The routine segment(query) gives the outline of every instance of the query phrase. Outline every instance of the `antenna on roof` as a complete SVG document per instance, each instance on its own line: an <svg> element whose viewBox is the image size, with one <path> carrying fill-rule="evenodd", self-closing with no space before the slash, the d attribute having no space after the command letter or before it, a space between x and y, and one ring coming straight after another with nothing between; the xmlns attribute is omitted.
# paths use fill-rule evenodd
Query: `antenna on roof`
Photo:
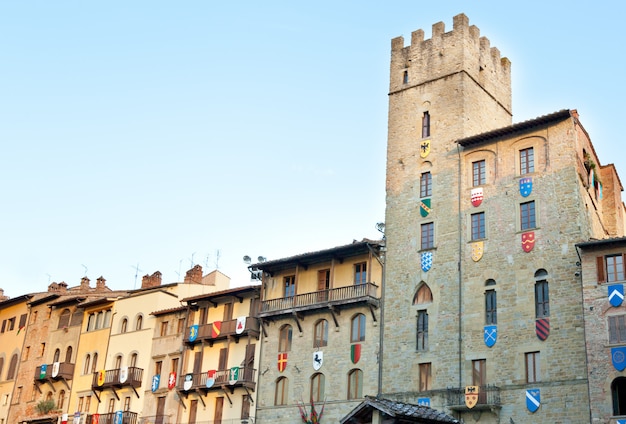
<svg viewBox="0 0 626 424"><path fill-rule="evenodd" d="M138 274L139 272L143 272L143 270L139 269L139 265L138 262L135 266L131 265L132 266L130 267L135 269L135 277L133 289L137 288L136 287L137 280Z"/></svg>
<svg viewBox="0 0 626 424"><path fill-rule="evenodd" d="M219 261L221 254L219 249L217 249L216 252L215 266L216 269L219 269Z"/></svg>
<svg viewBox="0 0 626 424"><path fill-rule="evenodd" d="M87 266L86 266L83 264L80 265L84 268L84 276L87 276L87 272L88 270Z"/></svg>
<svg viewBox="0 0 626 424"><path fill-rule="evenodd" d="M194 266L194 256L196 252L193 252L190 259L190 268L193 268Z"/></svg>

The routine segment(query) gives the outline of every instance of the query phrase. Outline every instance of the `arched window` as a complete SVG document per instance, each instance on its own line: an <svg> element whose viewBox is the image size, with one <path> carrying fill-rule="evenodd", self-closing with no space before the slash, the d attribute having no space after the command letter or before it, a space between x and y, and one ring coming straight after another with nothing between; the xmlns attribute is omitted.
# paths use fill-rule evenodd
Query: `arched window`
<svg viewBox="0 0 626 424"><path fill-rule="evenodd" d="M363 374L360 369L354 369L349 372L348 377L348 399L358 399L362 397L362 392Z"/></svg>
<svg viewBox="0 0 626 424"><path fill-rule="evenodd" d="M59 320L58 329L65 328L69 326L71 313L69 309L65 309L61 312Z"/></svg>
<svg viewBox="0 0 626 424"><path fill-rule="evenodd" d="M286 405L288 402L288 379L285 377L281 377L276 380L275 394L275 398L274 405Z"/></svg>
<svg viewBox="0 0 626 424"><path fill-rule="evenodd" d="M121 323L120 333L125 333L127 332L128 320L127 318L124 318Z"/></svg>
<svg viewBox="0 0 626 424"><path fill-rule="evenodd" d="M314 340L313 347L316 348L327 346L328 342L328 320L322 319L317 321L314 327Z"/></svg>
<svg viewBox="0 0 626 424"><path fill-rule="evenodd" d="M497 300L496 291L494 287L496 283L494 279L489 279L485 282L485 286L489 288L485 292L485 325L497 325Z"/></svg>
<svg viewBox="0 0 626 424"><path fill-rule="evenodd" d="M102 311L99 311L96 316L96 320L95 329L101 329L102 327L103 315L104 315Z"/></svg>
<svg viewBox="0 0 626 424"><path fill-rule="evenodd" d="M86 331L92 331L95 327L95 314L91 313L93 314L89 314L87 323L87 327Z"/></svg>
<svg viewBox="0 0 626 424"><path fill-rule="evenodd" d="M14 354L11 359L7 375L7 380L13 380L15 377L17 366L18 359L18 355Z"/></svg>
<svg viewBox="0 0 626 424"><path fill-rule="evenodd" d="M427 303L431 303L433 299L431 290L426 283L422 283L419 287L413 299L413 304L415 305Z"/></svg>
<svg viewBox="0 0 626 424"><path fill-rule="evenodd" d="M359 342L365 340L365 315L361 314L357 314L352 318L351 325L351 343Z"/></svg>
<svg viewBox="0 0 626 424"><path fill-rule="evenodd" d="M65 362L68 363L72 363L72 356L73 350L72 346L68 346L67 351L66 349Z"/></svg>
<svg viewBox="0 0 626 424"><path fill-rule="evenodd" d="M53 360L53 362L59 362L60 358L60 349L57 348L54 353Z"/></svg>
<svg viewBox="0 0 626 424"><path fill-rule="evenodd" d="M61 390L59 393L57 405L58 410L59 409L63 409L65 397L65 390Z"/></svg>
<svg viewBox="0 0 626 424"><path fill-rule="evenodd" d="M129 366L132 367L136 367L137 365L138 355L137 353L133 353L131 356Z"/></svg>
<svg viewBox="0 0 626 424"><path fill-rule="evenodd" d="M287 324L281 327L279 335L279 352L288 352L291 350L292 334L292 326Z"/></svg>
<svg viewBox="0 0 626 424"><path fill-rule="evenodd" d="M111 310L109 309L110 310L106 310L104 314L104 320L103 327L106 328L110 327L111 315Z"/></svg>
<svg viewBox="0 0 626 424"><path fill-rule="evenodd" d="M549 290L547 278L548 278L548 274L546 270L540 268L535 274L535 297L536 317L539 318L549 317L550 313L549 302Z"/></svg>
<svg viewBox="0 0 626 424"><path fill-rule="evenodd" d="M50 391L49 391L46 396L46 400L48 401L53 400L53 393Z"/></svg>
<svg viewBox="0 0 626 424"><path fill-rule="evenodd" d="M142 315L138 315L136 319L136 323L135 330L141 330L142 328L143 317Z"/></svg>
<svg viewBox="0 0 626 424"><path fill-rule="evenodd" d="M617 377L611 384L611 389L613 408L613 415L615 416L626 415L626 377Z"/></svg>
<svg viewBox="0 0 626 424"><path fill-rule="evenodd" d="M115 369L119 369L121 368L122 360L122 355L117 355L115 359Z"/></svg>
<svg viewBox="0 0 626 424"><path fill-rule="evenodd" d="M310 393L310 399L316 402L324 399L325 378L324 374L320 373L316 373L311 376Z"/></svg>
<svg viewBox="0 0 626 424"><path fill-rule="evenodd" d="M83 373L84 375L89 374L90 370L90 362L91 358L90 354L87 354L85 358Z"/></svg>
<svg viewBox="0 0 626 424"><path fill-rule="evenodd" d="M92 372L96 372L97 370L98 353L94 353L92 363Z"/></svg>

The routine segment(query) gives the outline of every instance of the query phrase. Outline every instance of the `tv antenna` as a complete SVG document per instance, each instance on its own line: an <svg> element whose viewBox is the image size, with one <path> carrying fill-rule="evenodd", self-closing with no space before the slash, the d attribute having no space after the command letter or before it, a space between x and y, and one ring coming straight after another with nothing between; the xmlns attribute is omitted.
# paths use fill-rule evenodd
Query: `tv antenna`
<svg viewBox="0 0 626 424"><path fill-rule="evenodd" d="M83 264L80 265L84 268L84 276L87 276L88 267Z"/></svg>
<svg viewBox="0 0 626 424"><path fill-rule="evenodd" d="M218 249L216 249L216 253L215 264L215 269L219 269L219 260L221 256L220 250Z"/></svg>
<svg viewBox="0 0 626 424"><path fill-rule="evenodd" d="M139 269L139 264L138 262L135 266L131 265L131 268L135 269L135 277L133 289L137 288L136 287L137 280L138 274L139 272L143 272L143 270Z"/></svg>

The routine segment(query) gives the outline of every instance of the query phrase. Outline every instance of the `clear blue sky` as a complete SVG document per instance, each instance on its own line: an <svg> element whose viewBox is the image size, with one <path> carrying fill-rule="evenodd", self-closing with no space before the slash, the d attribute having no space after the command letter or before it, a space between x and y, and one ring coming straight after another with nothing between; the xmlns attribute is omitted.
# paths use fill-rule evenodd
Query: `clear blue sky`
<svg viewBox="0 0 626 424"><path fill-rule="evenodd" d="M278 258L350 243L354 239L379 237L374 224L384 220L387 98L390 39L402 34L409 43L411 31L422 28L430 39L432 24L442 20L450 31L454 14L464 13L512 63L514 123L563 109L577 109L603 163L615 162L626 184L626 161L622 140L626 34L623 29L624 2L525 1L521 2L484 1L234 2L186 1L0 1L0 285L10 297L46 289L50 281L77 285L85 273L93 282L102 274L113 289L140 287L141 276L161 270L165 282L176 282L194 262L210 271L217 266L237 285L250 283L242 256Z"/></svg>

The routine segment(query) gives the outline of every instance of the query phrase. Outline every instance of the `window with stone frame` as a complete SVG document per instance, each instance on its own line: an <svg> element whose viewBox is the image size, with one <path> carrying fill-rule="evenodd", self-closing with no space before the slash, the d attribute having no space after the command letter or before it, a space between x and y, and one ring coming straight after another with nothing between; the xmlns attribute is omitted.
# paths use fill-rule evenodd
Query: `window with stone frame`
<svg viewBox="0 0 626 424"><path fill-rule="evenodd" d="M535 201L528 201L520 204L520 228L522 231L531 229L536 228L536 220L535 205Z"/></svg>
<svg viewBox="0 0 626 424"><path fill-rule="evenodd" d="M275 394L274 405L286 405L288 402L288 379L285 377L279 377L276 381L275 390Z"/></svg>
<svg viewBox="0 0 626 424"><path fill-rule="evenodd" d="M533 147L529 147L531 148L526 148L519 151L520 167L520 174L528 174L534 172L534 151Z"/></svg>
<svg viewBox="0 0 626 424"><path fill-rule="evenodd" d="M421 250L430 249L434 247L434 222L427 223L421 224L420 230L421 240Z"/></svg>
<svg viewBox="0 0 626 424"><path fill-rule="evenodd" d="M423 112L422 121L422 138L425 138L430 137L430 115L428 111Z"/></svg>
<svg viewBox="0 0 626 424"><path fill-rule="evenodd" d="M485 325L497 325L497 297L495 289L489 289L485 291Z"/></svg>
<svg viewBox="0 0 626 424"><path fill-rule="evenodd" d="M286 324L281 327L279 334L279 352L287 352L291 351L292 337L293 330L291 325Z"/></svg>
<svg viewBox="0 0 626 424"><path fill-rule="evenodd" d="M609 344L622 344L626 343L626 315L616 315L608 316L609 342Z"/></svg>
<svg viewBox="0 0 626 424"><path fill-rule="evenodd" d="M480 160L472 162L472 185L475 187L483 185L486 183L486 160Z"/></svg>
<svg viewBox="0 0 626 424"><path fill-rule="evenodd" d="M432 176L430 172L425 172L421 174L420 179L420 197L423 198L432 196Z"/></svg>
<svg viewBox="0 0 626 424"><path fill-rule="evenodd" d="M417 313L416 343L416 351L424 351L428 350L428 314L426 310L418 310Z"/></svg>
<svg viewBox="0 0 626 424"><path fill-rule="evenodd" d="M527 383L533 383L541 381L540 366L540 352L530 352L526 353L525 352L526 380Z"/></svg>
<svg viewBox="0 0 626 424"><path fill-rule="evenodd" d="M357 399L362 398L363 374L362 370L358 369L354 369L349 372L348 377L348 399Z"/></svg>
<svg viewBox="0 0 626 424"><path fill-rule="evenodd" d="M597 282L600 283L624 281L626 274L626 254L618 253L620 254L614 254L602 256L598 256L596 259Z"/></svg>
<svg viewBox="0 0 626 424"><path fill-rule="evenodd" d="M484 239L485 237L485 212L480 212L478 213L471 214L471 239L472 241Z"/></svg>

